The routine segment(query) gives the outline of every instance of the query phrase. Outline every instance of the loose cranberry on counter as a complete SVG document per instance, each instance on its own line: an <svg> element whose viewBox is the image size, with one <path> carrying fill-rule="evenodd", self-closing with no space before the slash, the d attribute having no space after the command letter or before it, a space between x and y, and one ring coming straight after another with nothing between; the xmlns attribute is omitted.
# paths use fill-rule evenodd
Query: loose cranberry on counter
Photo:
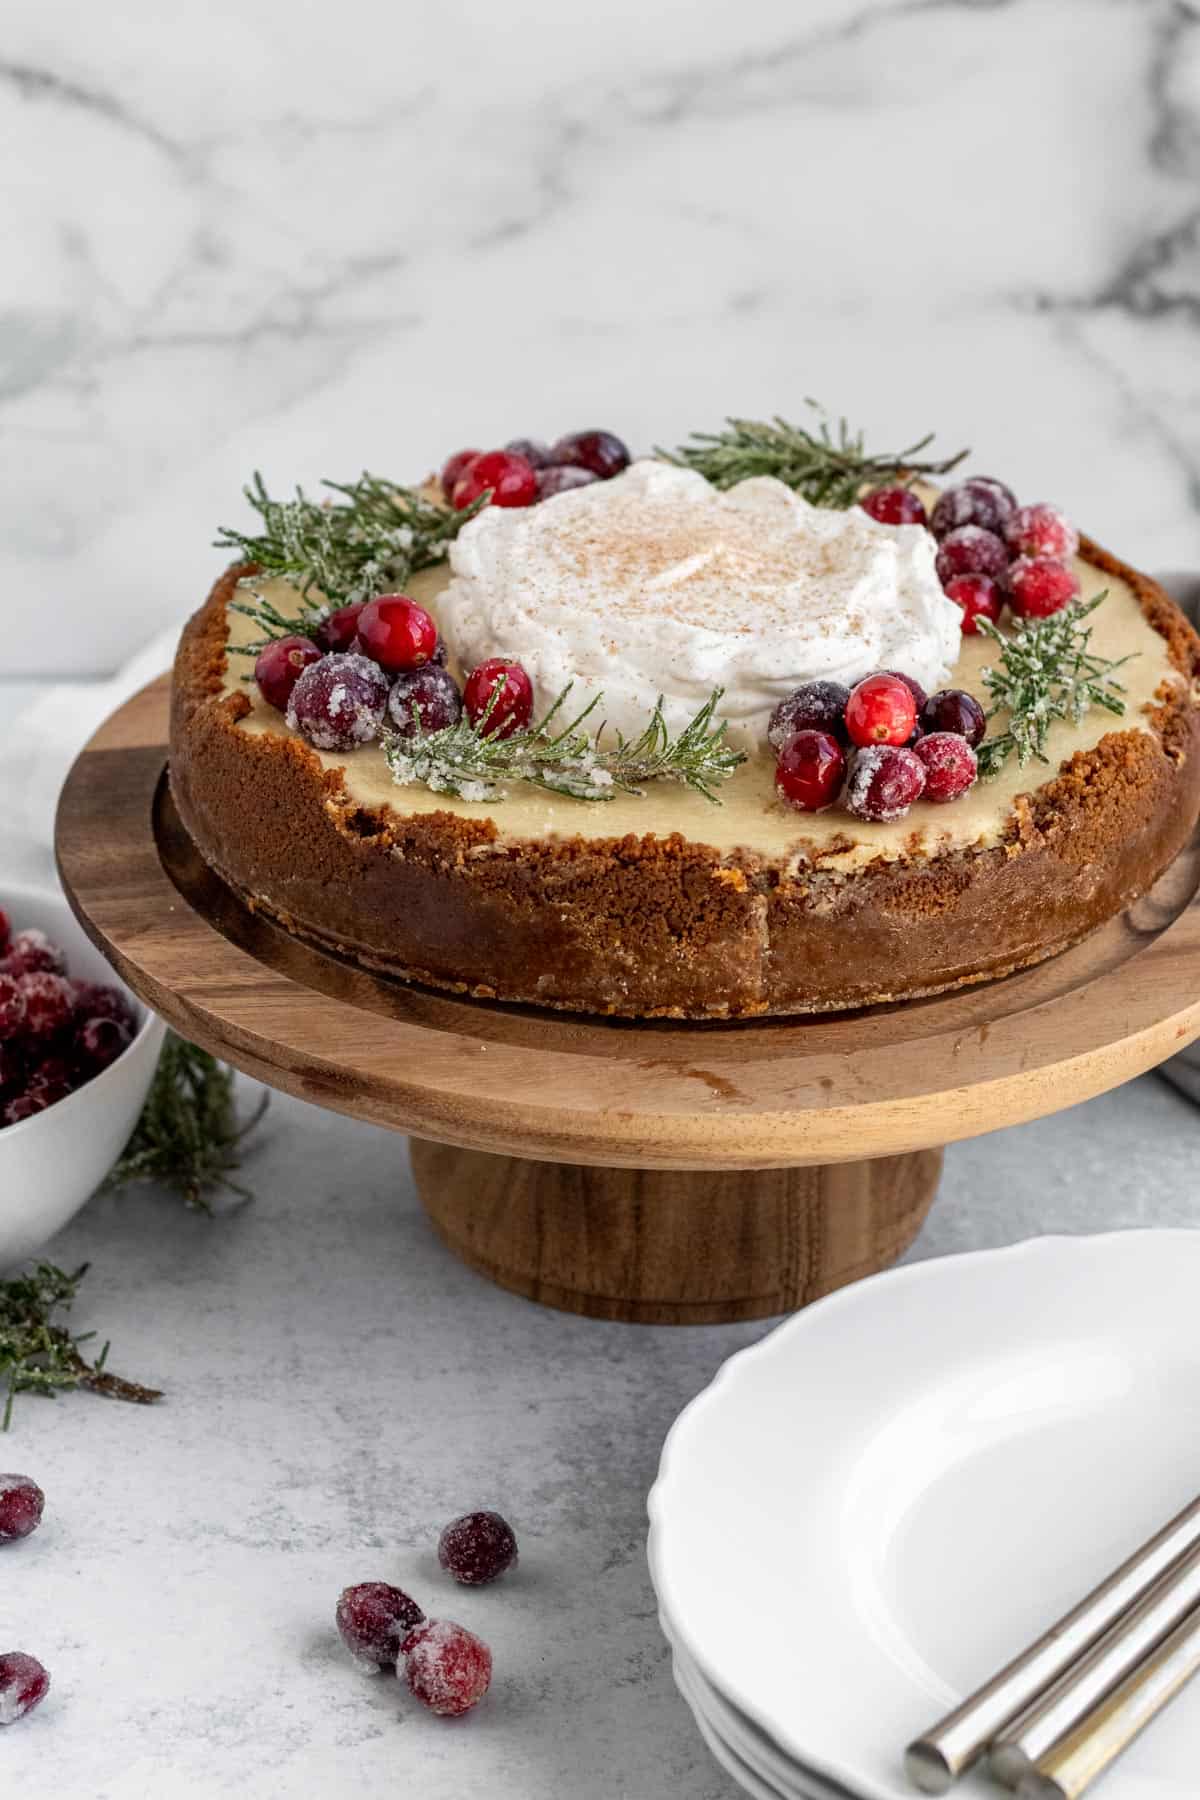
<svg viewBox="0 0 1200 1800"><path fill-rule="evenodd" d="M896 675L881 672L867 676L852 689L845 710L846 727L852 743L859 746L884 744L897 746L905 744L912 735L917 719L917 707L913 692L906 680Z"/></svg>
<svg viewBox="0 0 1200 1800"><path fill-rule="evenodd" d="M293 689L286 716L289 727L304 736L315 748L329 752L351 750L376 740L384 718L390 687L388 677L375 662L360 654L327 655L304 671Z"/></svg>
<svg viewBox="0 0 1200 1800"><path fill-rule="evenodd" d="M259 690L267 704L281 712L286 712L293 688L303 671L320 660L324 652L313 640L297 634L272 640L256 657L254 673Z"/></svg>
<svg viewBox="0 0 1200 1800"><path fill-rule="evenodd" d="M488 1690L492 1673L492 1656L487 1644L461 1626L445 1620L428 1620L416 1626L402 1642L406 1679L412 1695L439 1716L459 1716L474 1707Z"/></svg>
<svg viewBox="0 0 1200 1800"><path fill-rule="evenodd" d="M72 983L61 975L43 972L21 975L18 983L25 1005L24 1036L33 1039L48 1039L70 1024L76 1008Z"/></svg>
<svg viewBox="0 0 1200 1800"><path fill-rule="evenodd" d="M942 541L936 557L937 574L944 586L956 576L972 573L986 574L995 580L1002 580L1008 567L1009 553L1004 540L995 533L978 525L968 524L951 531Z"/></svg>
<svg viewBox="0 0 1200 1800"><path fill-rule="evenodd" d="M62 974L66 967L66 959L62 951L38 928L26 928L12 934L4 960L4 972L18 976L38 972Z"/></svg>
<svg viewBox="0 0 1200 1800"><path fill-rule="evenodd" d="M981 742L986 732L986 718L982 705L973 695L963 690L945 689L934 693L922 708L921 725L925 734L952 733L962 737L974 748Z"/></svg>
<svg viewBox="0 0 1200 1800"><path fill-rule="evenodd" d="M831 733L814 729L802 729L789 737L780 751L775 773L775 786L780 796L800 811L821 812L834 804L842 788L847 761L842 746Z"/></svg>
<svg viewBox="0 0 1200 1800"><path fill-rule="evenodd" d="M338 1600L335 1617L338 1630L346 1646L356 1658L383 1667L395 1665L399 1659L401 1641L426 1618L422 1608L403 1590L382 1581L368 1581L345 1588Z"/></svg>
<svg viewBox="0 0 1200 1800"><path fill-rule="evenodd" d="M600 478L586 469L568 466L542 468L536 473L538 500L543 500L573 489L593 484Z"/></svg>
<svg viewBox="0 0 1200 1800"><path fill-rule="evenodd" d="M461 511L471 505L490 489L491 504L503 507L523 507L534 503L538 496L536 475L532 466L522 457L506 451L500 450L486 453L473 459L457 480L451 494L454 508Z"/></svg>
<svg viewBox="0 0 1200 1800"><path fill-rule="evenodd" d="M920 498L911 489L901 486L874 488L858 501L859 506L878 522L890 525L914 524L928 527L928 518L925 507Z"/></svg>
<svg viewBox="0 0 1200 1800"><path fill-rule="evenodd" d="M1079 536L1075 527L1059 509L1047 503L1036 503L1018 508L1007 522L1006 535L1011 554L1015 557L1050 558L1064 560L1076 555L1079 545Z"/></svg>
<svg viewBox="0 0 1200 1800"><path fill-rule="evenodd" d="M427 735L458 723L463 711L462 697L455 682L446 670L431 663L424 668L402 676L394 683L388 698L388 716L399 737L408 738L416 736L419 713L420 730Z"/></svg>
<svg viewBox="0 0 1200 1800"><path fill-rule="evenodd" d="M1022 557L1013 563L1008 571L1007 588L1010 607L1018 617L1039 619L1051 616L1077 597L1080 591L1078 579L1069 567L1048 557Z"/></svg>
<svg viewBox="0 0 1200 1800"><path fill-rule="evenodd" d="M948 732L927 734L913 746L914 754L921 760L925 770L924 798L935 803L945 803L955 800L973 786L977 778L977 763L975 751L964 736Z"/></svg>
<svg viewBox="0 0 1200 1800"><path fill-rule="evenodd" d="M24 1031L26 1012L26 1002L18 976L0 972L0 1043L15 1039Z"/></svg>
<svg viewBox="0 0 1200 1800"><path fill-rule="evenodd" d="M570 434L559 439L550 450L551 465L579 467L589 471L601 479L610 479L626 468L631 460L629 451L623 442L612 433L604 430L591 430Z"/></svg>
<svg viewBox="0 0 1200 1800"><path fill-rule="evenodd" d="M954 531L968 525L974 525L1002 536L1007 523L1015 508L1015 499L1004 485L984 476L967 480L946 490L936 502L930 523L934 535L941 540Z"/></svg>
<svg viewBox="0 0 1200 1800"><path fill-rule="evenodd" d="M45 1503L45 1496L39 1485L29 1477L19 1474L0 1474L0 1542L10 1542L22 1539L32 1534L41 1522Z"/></svg>
<svg viewBox="0 0 1200 1800"><path fill-rule="evenodd" d="M518 1547L514 1532L505 1519L495 1511L481 1510L459 1517L446 1526L439 1539L438 1558L441 1567L463 1585L480 1585L493 1581L518 1563Z"/></svg>
<svg viewBox="0 0 1200 1800"><path fill-rule="evenodd" d="M33 1657L21 1652L13 1651L0 1654L0 1726L10 1726L35 1708L45 1697L50 1685L50 1678L44 1666Z"/></svg>
<svg viewBox="0 0 1200 1800"><path fill-rule="evenodd" d="M528 438L517 438L505 443L504 450L525 459L535 471L542 470L550 464L551 456L549 446L542 441Z"/></svg>
<svg viewBox="0 0 1200 1800"><path fill-rule="evenodd" d="M493 657L479 665L467 679L463 696L466 713L473 724L480 725L487 715L486 735L506 738L529 725L533 707L533 688L529 675L519 663ZM493 693L500 688L493 705Z"/></svg>
<svg viewBox="0 0 1200 1800"><path fill-rule="evenodd" d="M316 631L314 641L323 653L337 653L350 651L354 647L358 632L358 621L367 602L358 601L339 608L326 617Z"/></svg>
<svg viewBox="0 0 1200 1800"><path fill-rule="evenodd" d="M420 668L430 663L436 652L438 637L435 621L425 608L405 595L385 595L372 600L363 607L358 619L358 635L363 652L390 674L396 675Z"/></svg>
<svg viewBox="0 0 1200 1800"><path fill-rule="evenodd" d="M965 635L980 635L978 621L981 617L994 622L999 619L1004 603L1004 595L998 582L988 575L973 573L953 577L945 585L945 593L963 611L962 630Z"/></svg>
<svg viewBox="0 0 1200 1800"><path fill-rule="evenodd" d="M884 745L861 748L852 759L843 799L846 809L854 816L869 822L891 822L904 816L915 801L921 797L925 786L925 767L913 749Z"/></svg>
<svg viewBox="0 0 1200 1800"><path fill-rule="evenodd" d="M778 704L771 714L767 734L768 742L777 752L799 730L814 730L828 733L843 744L848 741L844 716L850 690L842 684L830 681L817 680L802 684Z"/></svg>
<svg viewBox="0 0 1200 1800"><path fill-rule="evenodd" d="M458 451L448 459L442 468L439 479L444 495L448 498L452 498L457 483L471 463L484 452L472 448Z"/></svg>

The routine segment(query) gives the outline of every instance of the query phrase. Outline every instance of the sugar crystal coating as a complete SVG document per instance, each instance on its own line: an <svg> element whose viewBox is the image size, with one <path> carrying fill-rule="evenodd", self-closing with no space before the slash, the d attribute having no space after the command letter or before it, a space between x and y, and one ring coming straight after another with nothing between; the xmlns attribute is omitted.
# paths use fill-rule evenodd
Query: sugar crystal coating
<svg viewBox="0 0 1200 1800"><path fill-rule="evenodd" d="M481 1510L457 1517L444 1528L438 1544L438 1559L441 1566L459 1582L466 1585L480 1585L493 1580L518 1563L518 1547L514 1532L506 1520L495 1511Z"/></svg>
<svg viewBox="0 0 1200 1800"><path fill-rule="evenodd" d="M418 1625L402 1642L406 1680L413 1695L438 1716L460 1716L475 1706L487 1691L492 1677L492 1654L485 1643L462 1626L447 1620L430 1620Z"/></svg>
<svg viewBox="0 0 1200 1800"><path fill-rule="evenodd" d="M30 1477L19 1474L0 1474L0 1542L13 1542L27 1537L37 1528L42 1518L45 1502L44 1492Z"/></svg>
<svg viewBox="0 0 1200 1800"><path fill-rule="evenodd" d="M286 717L289 727L304 736L315 748L329 752L350 750L375 741L383 721L391 684L386 674L369 658L358 653L329 654L303 671L293 688Z"/></svg>
<svg viewBox="0 0 1200 1800"><path fill-rule="evenodd" d="M22 1718L44 1699L50 1684L48 1672L36 1658L18 1651L0 1653L0 1726L8 1726Z"/></svg>

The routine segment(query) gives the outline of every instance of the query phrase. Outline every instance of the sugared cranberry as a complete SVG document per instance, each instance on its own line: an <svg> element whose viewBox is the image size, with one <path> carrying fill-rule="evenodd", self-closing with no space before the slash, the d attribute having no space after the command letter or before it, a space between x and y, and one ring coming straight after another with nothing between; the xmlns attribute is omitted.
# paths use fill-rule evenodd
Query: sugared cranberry
<svg viewBox="0 0 1200 1800"><path fill-rule="evenodd" d="M553 445L550 454L551 464L558 466L575 466L589 471L601 479L609 479L618 474L630 464L630 453L622 441L610 432L603 430L591 430L570 434L561 438Z"/></svg>
<svg viewBox="0 0 1200 1800"><path fill-rule="evenodd" d="M442 730L457 723L463 711L462 697L456 683L445 669L431 663L424 668L402 676L394 684L388 698L388 716L399 737L408 738L416 735L418 712L421 731L426 734Z"/></svg>
<svg viewBox="0 0 1200 1800"><path fill-rule="evenodd" d="M79 1057L89 1074L94 1074L111 1065L129 1045L132 1036L126 1026L110 1018L94 1017L84 1021L76 1034L76 1046Z"/></svg>
<svg viewBox="0 0 1200 1800"><path fill-rule="evenodd" d="M27 1076L27 1064L21 1046L17 1041L0 1041L0 1097L6 1100L14 1097L16 1090L23 1090Z"/></svg>
<svg viewBox="0 0 1200 1800"><path fill-rule="evenodd" d="M75 1070L63 1055L52 1054L41 1058L32 1065L27 1078L27 1087L31 1090L51 1089L57 1095L71 1091L75 1078Z"/></svg>
<svg viewBox="0 0 1200 1800"><path fill-rule="evenodd" d="M517 438L507 442L503 448L508 452L524 458L535 471L548 467L551 459L549 446L545 442L528 438Z"/></svg>
<svg viewBox="0 0 1200 1800"><path fill-rule="evenodd" d="M62 951L38 928L27 928L12 934L4 960L4 972L17 975L39 972L61 974L65 972L66 959Z"/></svg>
<svg viewBox="0 0 1200 1800"><path fill-rule="evenodd" d="M945 803L954 800L973 786L977 778L977 761L975 751L964 736L948 732L937 732L922 737L913 747L915 755L921 760L925 770L924 798L934 803Z"/></svg>
<svg viewBox="0 0 1200 1800"><path fill-rule="evenodd" d="M471 463L484 452L478 449L471 448L458 451L448 459L441 469L440 482L444 495L448 498L452 498L457 483Z"/></svg>
<svg viewBox="0 0 1200 1800"><path fill-rule="evenodd" d="M479 665L468 678L463 695L465 709L472 724L481 725L486 715L486 735L506 738L529 725L533 706L533 687L528 674L520 664L500 658L492 658Z"/></svg>
<svg viewBox="0 0 1200 1800"><path fill-rule="evenodd" d="M920 720L923 731L930 734L950 733L963 737L973 748L981 742L986 732L986 717L982 706L973 695L963 690L943 689L934 693L923 707Z"/></svg>
<svg viewBox="0 0 1200 1800"><path fill-rule="evenodd" d="M376 740L384 718L390 686L387 675L375 662L360 654L329 654L303 672L293 689L286 716L288 725L320 751L347 751Z"/></svg>
<svg viewBox="0 0 1200 1800"><path fill-rule="evenodd" d="M859 750L852 759L843 799L847 810L856 817L869 822L891 822L905 815L913 803L920 798L925 786L925 768L914 750L902 747L876 745Z"/></svg>
<svg viewBox="0 0 1200 1800"><path fill-rule="evenodd" d="M137 1023L136 1010L124 992L112 986L83 980L77 980L72 983L77 1017L81 1019L108 1018L124 1025L132 1032Z"/></svg>
<svg viewBox="0 0 1200 1800"><path fill-rule="evenodd" d="M312 639L297 634L274 640L259 653L255 663L255 679L264 700L278 711L285 712L294 686L305 669L319 661L324 653Z"/></svg>
<svg viewBox="0 0 1200 1800"><path fill-rule="evenodd" d="M456 1716L466 1713L480 1701L491 1683L492 1657L488 1646L467 1629L450 1621L429 1620L417 1625L402 1643L407 1684L415 1697L439 1716Z"/></svg>
<svg viewBox="0 0 1200 1800"><path fill-rule="evenodd" d="M0 1726L11 1725L35 1708L45 1697L50 1685L49 1673L38 1660L22 1652L13 1651L0 1654Z"/></svg>
<svg viewBox="0 0 1200 1800"><path fill-rule="evenodd" d="M1075 555L1079 546L1079 536L1075 527L1059 509L1047 503L1037 503L1018 508L1008 520L1006 534L1011 554L1016 557L1067 559Z"/></svg>
<svg viewBox="0 0 1200 1800"><path fill-rule="evenodd" d="M5 1125L15 1125L47 1110L64 1096L47 1087L32 1087L14 1097L6 1103L0 1116Z"/></svg>
<svg viewBox="0 0 1200 1800"><path fill-rule="evenodd" d="M481 1510L457 1518L445 1527L439 1539L438 1558L441 1567L463 1585L480 1585L493 1581L518 1562L518 1547L514 1532L505 1519L495 1511Z"/></svg>
<svg viewBox="0 0 1200 1800"><path fill-rule="evenodd" d="M780 796L800 811L820 813L836 801L844 780L846 763L845 754L837 739L828 732L812 729L802 729L788 738L780 752L775 774L775 786Z"/></svg>
<svg viewBox="0 0 1200 1800"><path fill-rule="evenodd" d="M948 489L939 497L929 522L936 538L943 539L952 532L967 525L974 525L1002 536L1016 503L1006 488L988 478L972 478Z"/></svg>
<svg viewBox="0 0 1200 1800"><path fill-rule="evenodd" d="M314 640L320 651L326 653L337 653L350 651L354 647L358 631L358 621L367 602L358 601L339 608L328 616L317 629Z"/></svg>
<svg viewBox="0 0 1200 1800"><path fill-rule="evenodd" d="M358 618L358 635L363 652L390 674L396 675L420 668L431 662L439 639L435 621L425 608L405 595L387 595L373 599L364 606Z"/></svg>
<svg viewBox="0 0 1200 1800"><path fill-rule="evenodd" d="M25 1030L26 1004L18 976L0 972L0 1042L14 1039Z"/></svg>
<svg viewBox="0 0 1200 1800"><path fill-rule="evenodd" d="M1057 612L1079 595L1079 582L1073 571L1066 565L1048 557L1022 557L1012 564L1008 572L1007 588L1009 603L1013 612L1023 618L1046 618Z"/></svg>
<svg viewBox="0 0 1200 1800"><path fill-rule="evenodd" d="M452 492L454 509L462 510L471 505L490 489L491 504L503 507L523 507L532 504L538 497L536 474L533 468L525 458L507 451L500 450L483 454L472 460L457 480Z"/></svg>
<svg viewBox="0 0 1200 1800"><path fill-rule="evenodd" d="M859 500L860 507L878 522L894 526L903 524L928 525L926 509L919 496L910 489L902 486L874 488Z"/></svg>
<svg viewBox="0 0 1200 1800"><path fill-rule="evenodd" d="M356 1658L381 1666L392 1666L399 1660L401 1641L426 1618L422 1608L403 1590L382 1581L368 1581L348 1587L342 1592L336 1607L336 1624L344 1643Z"/></svg>
<svg viewBox="0 0 1200 1800"><path fill-rule="evenodd" d="M541 468L537 473L537 493L540 501L570 490L595 483L600 478L586 469L568 466Z"/></svg>
<svg viewBox="0 0 1200 1800"><path fill-rule="evenodd" d="M875 744L904 745L911 736L917 720L917 706L912 692L906 681L891 673L877 673L867 677L852 689L845 710L846 727L852 744L862 746Z"/></svg>
<svg viewBox="0 0 1200 1800"><path fill-rule="evenodd" d="M0 907L0 956L7 951L11 935L11 923L8 914Z"/></svg>
<svg viewBox="0 0 1200 1800"><path fill-rule="evenodd" d="M0 1474L0 1542L15 1541L29 1536L38 1526L43 1515L45 1496L38 1484L28 1477L20 1474Z"/></svg>
<svg viewBox="0 0 1200 1800"><path fill-rule="evenodd" d="M71 1023L75 1006L73 986L63 975L38 972L21 976L18 983L25 1003L25 1036L35 1039L48 1039Z"/></svg>
<svg viewBox="0 0 1200 1800"><path fill-rule="evenodd" d="M999 583L990 576L974 573L952 577L945 585L945 593L962 611L962 632L967 635L980 635L978 620L982 618L995 622L999 619L1004 603L1004 597Z"/></svg>
<svg viewBox="0 0 1200 1800"><path fill-rule="evenodd" d="M776 705L768 724L767 739L772 748L778 752L792 735L801 730L813 730L828 733L842 743L848 742L844 716L850 690L842 684L830 681L818 680L803 684Z"/></svg>
<svg viewBox="0 0 1200 1800"><path fill-rule="evenodd" d="M978 525L967 524L952 531L944 538L937 553L936 566L938 576L944 586L956 576L971 573L985 574L996 580L1002 579L1008 566L1009 556L1004 540L995 533Z"/></svg>

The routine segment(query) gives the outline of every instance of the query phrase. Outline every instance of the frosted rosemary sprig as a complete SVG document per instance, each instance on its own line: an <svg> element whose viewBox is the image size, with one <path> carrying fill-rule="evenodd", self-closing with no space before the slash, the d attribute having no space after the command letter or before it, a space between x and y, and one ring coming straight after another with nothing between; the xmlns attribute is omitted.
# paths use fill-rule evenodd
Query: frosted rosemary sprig
<svg viewBox="0 0 1200 1800"><path fill-rule="evenodd" d="M385 733L382 746L394 780L400 785L418 784L471 801L492 801L506 798L505 781L522 781L583 801L609 801L618 792L640 795L645 783L659 778L678 781L717 803L714 787L730 776L746 757L725 742L727 723L712 724L723 690L718 687L679 734L672 736L666 723L660 696L642 733L633 740L614 730L612 744L603 743L604 725L593 733L582 728L600 704L599 695L567 723L563 723L570 683L538 724L504 738L487 734L487 724L505 685L502 677L478 723L466 719L429 734L421 729L418 708L415 732L408 737Z"/></svg>
<svg viewBox="0 0 1200 1800"><path fill-rule="evenodd" d="M1094 705L1120 717L1125 712L1124 689L1113 673L1131 658L1109 660L1089 651L1092 628L1083 622L1106 598L1106 589L1086 603L1076 601L1046 619L1022 626L1012 637L1004 635L989 619L977 618L977 626L1002 647L998 662L983 671L981 679L994 703L986 716L990 719L1005 711L1010 715L1006 730L983 741L977 752L980 775L993 778L1014 753L1021 768L1033 759L1049 762L1044 750L1052 723L1061 719L1078 726Z"/></svg>
<svg viewBox="0 0 1200 1800"><path fill-rule="evenodd" d="M773 476L803 495L811 504L849 508L865 487L947 473L964 459L966 451L943 460L921 460L921 454L932 441L933 433L894 453L868 453L861 433L852 432L844 418L833 421L815 401L807 401L817 418L813 430L790 423L778 416L769 422L730 418L721 433L696 432L673 452L660 450L656 453L677 465L697 471L721 489L751 477Z"/></svg>
<svg viewBox="0 0 1200 1800"><path fill-rule="evenodd" d="M355 483L324 482L333 498L315 501L298 488L293 499L279 501L270 496L258 471L244 493L262 523L259 532L248 533L222 527L215 544L258 566L261 577L287 579L300 592L301 610L298 616L283 615L253 589L256 577L248 577L244 588L253 598L232 600L231 606L254 620L263 634L253 643L229 647L238 654L253 656L271 639L292 634L312 636L330 611L404 585L413 574L442 562L455 535L491 498L488 490L471 506L456 512L432 501L419 491L364 472Z"/></svg>

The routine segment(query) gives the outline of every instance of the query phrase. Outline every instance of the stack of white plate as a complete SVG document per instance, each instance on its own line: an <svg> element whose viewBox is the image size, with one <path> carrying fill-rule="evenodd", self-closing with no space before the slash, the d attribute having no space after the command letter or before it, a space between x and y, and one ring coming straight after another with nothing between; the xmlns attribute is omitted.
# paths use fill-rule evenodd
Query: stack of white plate
<svg viewBox="0 0 1200 1800"><path fill-rule="evenodd" d="M902 1767L902 1749L1080 1597L1200 1490L1200 1232L1156 1231L1032 1243L911 1266L862 1282L806 1310L728 1364L671 1429L651 1501L650 1566L679 1687L713 1753L749 1794L777 1800L912 1800ZM1200 1683L1169 1708L1099 1787L1104 1800L1194 1800L1200 1763ZM956 1790L966 1797L1000 1792L976 1773Z"/></svg>

